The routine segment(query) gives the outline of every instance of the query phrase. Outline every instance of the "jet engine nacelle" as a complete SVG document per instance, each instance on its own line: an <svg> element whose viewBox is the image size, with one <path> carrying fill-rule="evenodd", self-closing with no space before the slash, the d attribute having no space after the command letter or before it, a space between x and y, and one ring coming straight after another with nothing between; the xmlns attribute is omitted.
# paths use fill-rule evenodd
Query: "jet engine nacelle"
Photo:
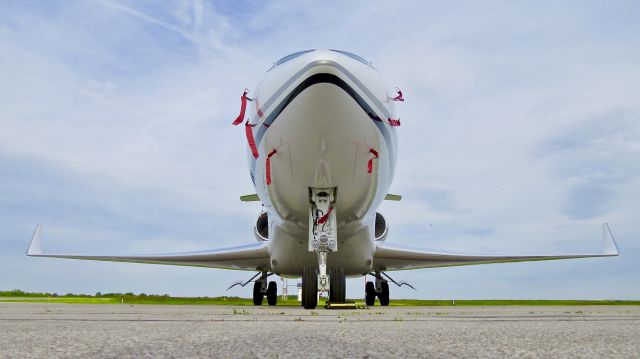
<svg viewBox="0 0 640 359"><path fill-rule="evenodd" d="M269 241L269 226L268 215L265 211L258 217L254 231L255 235L258 242Z"/></svg>
<svg viewBox="0 0 640 359"><path fill-rule="evenodd" d="M388 226L386 221L383 215L377 212L376 211L375 222L375 240L378 241L383 241L386 239L388 232Z"/></svg>

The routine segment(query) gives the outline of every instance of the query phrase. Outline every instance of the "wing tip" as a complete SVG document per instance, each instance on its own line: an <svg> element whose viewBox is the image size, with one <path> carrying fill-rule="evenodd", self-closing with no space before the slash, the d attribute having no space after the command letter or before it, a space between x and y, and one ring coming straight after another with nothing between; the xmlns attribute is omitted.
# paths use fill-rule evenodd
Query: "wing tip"
<svg viewBox="0 0 640 359"><path fill-rule="evenodd" d="M256 194L250 194L248 195L244 195L240 196L240 200L243 202L259 202L260 200L259 196Z"/></svg>
<svg viewBox="0 0 640 359"><path fill-rule="evenodd" d="M619 256L619 249L608 223L604 222L602 226L604 246L605 246L604 255L609 256Z"/></svg>
<svg viewBox="0 0 640 359"><path fill-rule="evenodd" d="M29 246L26 252L27 257L28 256L37 256L42 255L41 236L41 226L42 225L38 224L35 229Z"/></svg>

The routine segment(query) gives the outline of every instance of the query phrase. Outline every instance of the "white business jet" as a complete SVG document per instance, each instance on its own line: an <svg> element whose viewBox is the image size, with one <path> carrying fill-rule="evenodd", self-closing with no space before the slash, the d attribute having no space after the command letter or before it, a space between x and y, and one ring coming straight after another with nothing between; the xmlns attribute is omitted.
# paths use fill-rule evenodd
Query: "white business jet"
<svg viewBox="0 0 640 359"><path fill-rule="evenodd" d="M608 224L603 225L605 248L601 253L522 256L448 253L403 247L386 243L389 230L385 219L377 210L384 200L400 200L400 196L387 193L394 175L398 150L396 132L401 122L396 116L394 107L404 100L399 89L391 91L370 63L352 53L334 50L307 50L288 55L275 63L258 86L252 99L243 93L241 113L233 124L244 123L247 140L249 171L257 194L242 196L241 201L261 201L266 211L258 217L254 230L256 243L234 247L195 252L153 255L80 255L43 253L40 241L41 227L37 227L27 252L29 256L206 267L253 271L258 273L246 282L235 283L244 286L253 282L253 302L260 306L265 296L271 306L277 303L277 284L267 279L274 274L285 277L302 278L302 305L309 310L317 306L318 292L328 292L330 303L345 302L345 278L371 275L376 281L365 282L366 305L373 305L377 296L382 306L389 305L389 282L401 286L409 283L394 280L385 272L412 269L492 263L614 256L619 253ZM250 110L245 123L245 109L250 102Z"/></svg>

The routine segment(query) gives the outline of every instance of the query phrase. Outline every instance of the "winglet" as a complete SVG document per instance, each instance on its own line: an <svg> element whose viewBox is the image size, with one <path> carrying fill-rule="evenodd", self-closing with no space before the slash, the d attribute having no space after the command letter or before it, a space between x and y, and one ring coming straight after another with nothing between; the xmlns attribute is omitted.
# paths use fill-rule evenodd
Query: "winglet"
<svg viewBox="0 0 640 359"><path fill-rule="evenodd" d="M243 202L247 202L260 201L260 199L258 195L256 194L248 194L250 195L246 195L240 196L240 200Z"/></svg>
<svg viewBox="0 0 640 359"><path fill-rule="evenodd" d="M617 256L619 253L618 247L608 224L609 223L603 223L602 227L603 233L603 240L605 248L604 255L611 256Z"/></svg>
<svg viewBox="0 0 640 359"><path fill-rule="evenodd" d="M32 239L26 253L27 256L35 256L42 255L41 236L41 225L38 224L35 229Z"/></svg>

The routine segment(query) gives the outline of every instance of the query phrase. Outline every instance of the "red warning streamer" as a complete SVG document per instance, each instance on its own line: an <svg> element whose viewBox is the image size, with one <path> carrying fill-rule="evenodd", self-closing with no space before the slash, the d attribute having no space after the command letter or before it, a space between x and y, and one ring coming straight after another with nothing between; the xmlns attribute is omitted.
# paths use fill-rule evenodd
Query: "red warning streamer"
<svg viewBox="0 0 640 359"><path fill-rule="evenodd" d="M397 96L391 99L394 101L397 101L404 102L404 100L402 92L397 86L396 88Z"/></svg>
<svg viewBox="0 0 640 359"><path fill-rule="evenodd" d="M256 160L259 156L258 150L255 142L252 129L255 125L251 125L248 121L245 124L245 131L248 144L251 150L251 153Z"/></svg>
<svg viewBox="0 0 640 359"><path fill-rule="evenodd" d="M247 102L247 100L251 101L251 99L246 96L249 90L245 89L242 95L241 100L241 109L239 114L236 119L232 122L233 125L237 125L241 123L244 119L246 110Z"/></svg>
<svg viewBox="0 0 640 359"><path fill-rule="evenodd" d="M273 155L277 153L277 150L274 148L268 155L266 161L266 184L269 185L271 184L271 172L270 159Z"/></svg>
<svg viewBox="0 0 640 359"><path fill-rule="evenodd" d="M368 173L372 173L373 167L373 160L379 158L378 152L375 149L371 148L369 152L374 156L373 158L369 159L368 164Z"/></svg>
<svg viewBox="0 0 640 359"><path fill-rule="evenodd" d="M333 209L333 207L330 207L328 211L328 212L318 219L317 223L320 224L324 224L328 219Z"/></svg>
<svg viewBox="0 0 640 359"><path fill-rule="evenodd" d="M399 117L398 119L394 119L390 118L388 120L390 126L396 127L401 125Z"/></svg>

